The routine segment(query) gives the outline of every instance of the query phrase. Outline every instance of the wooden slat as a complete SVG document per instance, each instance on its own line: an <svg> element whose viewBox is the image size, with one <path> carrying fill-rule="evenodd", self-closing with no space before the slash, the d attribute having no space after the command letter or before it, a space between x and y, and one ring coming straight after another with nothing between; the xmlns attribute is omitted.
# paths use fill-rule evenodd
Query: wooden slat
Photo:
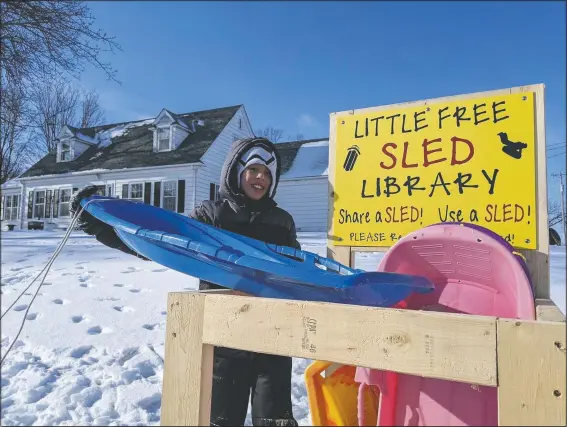
<svg viewBox="0 0 567 427"><path fill-rule="evenodd" d="M225 295L207 295L203 334L203 341L209 344L264 353L331 361L343 364L396 371L404 373L492 386L496 385L496 333L495 318L430 312L408 311L325 303L241 297L237 298Z"/></svg>
<svg viewBox="0 0 567 427"><path fill-rule="evenodd" d="M547 161L545 127L545 104L544 91L545 87L543 84L512 88L510 93L535 92L536 136L536 171L537 199L536 203L537 239L538 246L537 250L519 250L525 257L534 287L535 298L549 298L550 294L549 247L548 209L547 186Z"/></svg>
<svg viewBox="0 0 567 427"><path fill-rule="evenodd" d="M508 319L498 319L497 324L498 385L499 426L537 425L548 426L565 426L567 422L566 411L566 327L565 323L537 322L520 322Z"/></svg>
<svg viewBox="0 0 567 427"><path fill-rule="evenodd" d="M559 309L554 302L549 299L536 299L536 315L537 320L545 321L558 322L565 322L566 320L565 316Z"/></svg>
<svg viewBox="0 0 567 427"><path fill-rule="evenodd" d="M161 425L172 426L209 425L211 401L213 358L214 346L203 344L201 337L203 333L203 317L206 295L196 293L169 293L168 298L168 309L167 318L161 418Z"/></svg>

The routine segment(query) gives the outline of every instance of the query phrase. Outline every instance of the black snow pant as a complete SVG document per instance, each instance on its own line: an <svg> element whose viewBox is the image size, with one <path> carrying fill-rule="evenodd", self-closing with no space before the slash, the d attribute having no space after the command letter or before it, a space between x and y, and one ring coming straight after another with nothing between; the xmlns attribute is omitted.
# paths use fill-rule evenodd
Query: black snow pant
<svg viewBox="0 0 567 427"><path fill-rule="evenodd" d="M297 421L293 417L291 398L292 359L288 357L256 353L219 347L215 347L214 358L211 410L211 426L243 426L247 415L249 399L251 404L253 426L298 426Z"/></svg>

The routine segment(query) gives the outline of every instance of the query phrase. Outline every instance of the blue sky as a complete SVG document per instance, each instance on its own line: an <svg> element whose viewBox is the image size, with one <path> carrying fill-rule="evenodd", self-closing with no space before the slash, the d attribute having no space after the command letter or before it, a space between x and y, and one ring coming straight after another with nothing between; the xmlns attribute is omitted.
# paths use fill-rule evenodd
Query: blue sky
<svg viewBox="0 0 567 427"><path fill-rule="evenodd" d="M307 138L328 137L329 112L538 83L546 84L546 119L547 145L566 141L566 35L564 2L207 2L148 2L89 2L97 25L116 37L124 51L110 57L123 82L121 86L107 81L101 72L87 69L82 78L82 85L99 90L109 123L156 116L162 107L180 113L243 103L255 129L270 125L284 130L286 135L302 134ZM565 150L549 151L548 173L565 170L565 156L551 156ZM549 195L558 201L559 189L556 178L549 178Z"/></svg>

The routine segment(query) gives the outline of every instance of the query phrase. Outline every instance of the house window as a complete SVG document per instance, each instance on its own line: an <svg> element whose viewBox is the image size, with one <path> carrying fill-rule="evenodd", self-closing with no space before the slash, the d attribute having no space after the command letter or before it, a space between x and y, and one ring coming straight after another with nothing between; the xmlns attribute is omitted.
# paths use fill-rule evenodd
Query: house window
<svg viewBox="0 0 567 427"><path fill-rule="evenodd" d="M4 213L4 220L17 220L19 217L19 207L20 195L10 195L6 196Z"/></svg>
<svg viewBox="0 0 567 427"><path fill-rule="evenodd" d="M220 185L212 183L210 183L210 185L209 190L210 188L209 200L211 200L215 201L220 199L220 195L219 193L220 189Z"/></svg>
<svg viewBox="0 0 567 427"><path fill-rule="evenodd" d="M34 218L35 218L39 219L44 217L45 215L45 198L46 194L45 190L41 190L43 191L36 191L35 193L34 206Z"/></svg>
<svg viewBox="0 0 567 427"><path fill-rule="evenodd" d="M143 186L144 187L143 183L137 183L133 184L130 184L130 190L129 199L131 200L143 202L144 190Z"/></svg>
<svg viewBox="0 0 567 427"><path fill-rule="evenodd" d="M158 151L165 151L169 150L170 135L170 131L169 128L158 128L157 132L158 138Z"/></svg>
<svg viewBox="0 0 567 427"><path fill-rule="evenodd" d="M68 188L69 189L60 189L59 204L59 216L61 217L65 217L70 216L70 202L72 189Z"/></svg>
<svg viewBox="0 0 567 427"><path fill-rule="evenodd" d="M66 161L70 160L71 156L71 146L70 141L62 141L61 144L60 157L60 161Z"/></svg>
<svg viewBox="0 0 567 427"><path fill-rule="evenodd" d="M239 118L238 121L238 128L241 129L242 129L243 124L242 119L243 118Z"/></svg>
<svg viewBox="0 0 567 427"><path fill-rule="evenodd" d="M167 181L163 183L163 193L162 208L176 212L177 200L177 181Z"/></svg>

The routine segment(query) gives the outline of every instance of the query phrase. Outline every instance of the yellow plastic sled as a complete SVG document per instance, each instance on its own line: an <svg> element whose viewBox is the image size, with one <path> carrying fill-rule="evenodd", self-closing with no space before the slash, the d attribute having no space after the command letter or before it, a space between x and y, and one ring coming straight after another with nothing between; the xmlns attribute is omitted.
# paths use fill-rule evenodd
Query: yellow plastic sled
<svg viewBox="0 0 567 427"><path fill-rule="evenodd" d="M359 384L354 381L356 367L343 365L324 378L321 374L333 364L331 362L315 361L305 370L305 378L312 423L315 426L358 426L358 400ZM365 406L365 420L368 426L376 426L379 398L377 389L373 387L366 387L364 394Z"/></svg>

